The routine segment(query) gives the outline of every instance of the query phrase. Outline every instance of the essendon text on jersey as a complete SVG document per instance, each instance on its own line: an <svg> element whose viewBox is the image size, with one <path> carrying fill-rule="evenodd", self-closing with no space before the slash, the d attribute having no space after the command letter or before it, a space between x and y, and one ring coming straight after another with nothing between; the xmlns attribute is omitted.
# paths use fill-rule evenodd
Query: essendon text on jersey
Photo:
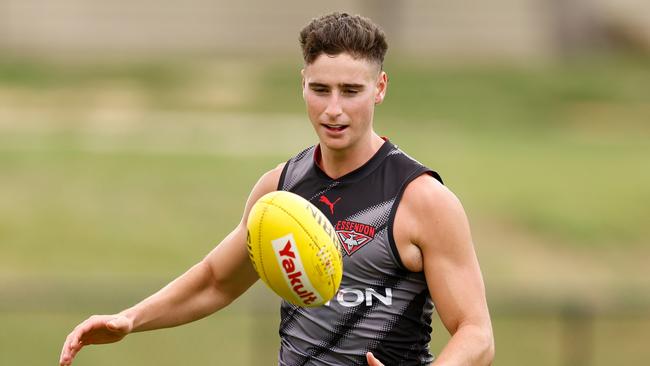
<svg viewBox="0 0 650 366"><path fill-rule="evenodd" d="M376 229L375 227L365 224L346 220L339 220L336 225L335 229L340 239L344 249L349 256L358 250L373 239L375 235Z"/></svg>
<svg viewBox="0 0 650 366"><path fill-rule="evenodd" d="M285 280L295 295L300 298L303 304L308 305L320 299L319 298L304 271L301 259L297 254L295 243L290 233L288 236L274 240L272 243L275 251L276 257L283 271Z"/></svg>
<svg viewBox="0 0 650 366"><path fill-rule="evenodd" d="M362 234L371 238L374 238L376 229L372 226L356 222L344 220L339 220L336 225L335 230L338 231L353 231L359 234Z"/></svg>

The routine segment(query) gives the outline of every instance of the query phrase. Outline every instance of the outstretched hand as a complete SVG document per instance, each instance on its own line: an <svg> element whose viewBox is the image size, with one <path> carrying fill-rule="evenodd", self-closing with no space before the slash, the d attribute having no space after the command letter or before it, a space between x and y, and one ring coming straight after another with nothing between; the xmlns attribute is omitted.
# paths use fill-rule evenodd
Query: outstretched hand
<svg viewBox="0 0 650 366"><path fill-rule="evenodd" d="M368 366L385 366L378 360L377 360L371 352L367 352L366 356L367 358Z"/></svg>
<svg viewBox="0 0 650 366"><path fill-rule="evenodd" d="M61 352L59 366L67 366L71 365L72 361L83 346L93 344L100 344L111 343L119 341L132 331L133 327L133 322L127 317L120 315L94 315L89 318L77 326L67 337Z"/></svg>

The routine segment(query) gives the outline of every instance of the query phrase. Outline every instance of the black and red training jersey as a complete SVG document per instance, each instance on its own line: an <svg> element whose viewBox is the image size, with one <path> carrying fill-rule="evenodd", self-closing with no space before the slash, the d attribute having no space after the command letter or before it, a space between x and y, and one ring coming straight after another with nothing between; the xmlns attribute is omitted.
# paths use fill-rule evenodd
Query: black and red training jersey
<svg viewBox="0 0 650 366"><path fill-rule="evenodd" d="M403 266L393 238L393 225L397 208L406 186L414 179L423 174L429 174L441 181L440 176L407 155L391 142L386 141L370 160L359 168L337 179L329 178L315 162L319 152L318 145L306 149L288 161L282 172L278 189L293 192L308 200L322 211L334 226L343 248L343 277L338 293L325 305L314 308L302 308L283 301L281 309L279 366L318 365L367 365L365 353L370 350L385 365L427 365L434 360L429 348L433 305L423 273L411 272Z"/></svg>

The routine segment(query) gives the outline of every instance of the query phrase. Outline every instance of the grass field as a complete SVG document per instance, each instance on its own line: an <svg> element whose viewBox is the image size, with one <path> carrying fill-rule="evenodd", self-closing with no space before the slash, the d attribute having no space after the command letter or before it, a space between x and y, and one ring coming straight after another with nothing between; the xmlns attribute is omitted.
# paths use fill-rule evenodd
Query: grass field
<svg viewBox="0 0 650 366"><path fill-rule="evenodd" d="M70 65L20 61L0 63L0 325L0 365L55 364L64 337L75 324L92 313L116 312L153 292L204 256L238 222L247 193L261 174L314 141L301 101L295 63L272 62L261 64L248 60L210 60L168 63ZM461 198L469 214L493 312L499 365L566 365L572 324L562 316L565 307L579 305L596 316L588 325L593 365L639 364L650 356L642 336L650 324L647 308L650 284L647 265L650 209L650 91L650 62L637 59L612 59L536 68L431 66L423 63L387 64L392 81L386 103L377 109L376 128L421 161L439 171L450 188ZM188 327L135 335L119 345L95 347L82 353L78 365L215 365L274 364L277 347L277 299L260 284L225 311ZM437 352L448 337L437 323L431 347Z"/></svg>

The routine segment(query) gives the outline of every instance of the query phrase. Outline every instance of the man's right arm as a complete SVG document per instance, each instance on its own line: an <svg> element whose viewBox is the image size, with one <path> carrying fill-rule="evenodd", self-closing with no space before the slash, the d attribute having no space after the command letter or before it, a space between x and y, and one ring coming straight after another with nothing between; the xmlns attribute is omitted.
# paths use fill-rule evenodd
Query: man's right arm
<svg viewBox="0 0 650 366"><path fill-rule="evenodd" d="M246 227L248 215L254 203L263 195L276 190L283 164L263 175L253 189L247 201L241 221L231 233L201 261L159 291L136 305L117 314L93 316L78 325L67 337L60 356L60 365L69 365L84 345L110 343L119 341L129 333L171 327L191 322L200 319L221 309L229 304L244 292L259 278L249 260L246 245L247 228Z"/></svg>

